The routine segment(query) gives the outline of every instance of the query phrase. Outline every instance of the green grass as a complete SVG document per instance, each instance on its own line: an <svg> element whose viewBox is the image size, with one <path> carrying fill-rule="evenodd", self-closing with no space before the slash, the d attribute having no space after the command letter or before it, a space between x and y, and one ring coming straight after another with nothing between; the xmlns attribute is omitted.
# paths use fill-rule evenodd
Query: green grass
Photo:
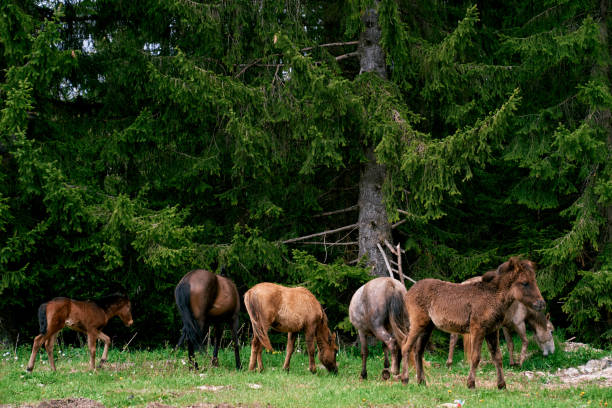
<svg viewBox="0 0 612 408"><path fill-rule="evenodd" d="M170 348L122 352L116 348L111 350L107 366L94 372L87 371L87 354L84 348L65 348L60 356L56 346L57 372L51 372L44 353L40 353L33 373L26 373L25 368L30 350L26 346L16 349L0 349L0 404L20 405L37 403L44 400L82 397L98 401L108 407L143 406L155 402L176 406L185 406L200 403L221 403L271 406L278 407L317 407L398 406L431 407L458 399L465 400L465 407L595 407L612 406L612 393L610 389L584 384L571 388L562 388L553 377L529 380L517 369L507 367L507 355L504 360L504 372L508 386L506 391L498 391L495 386L495 370L491 364L481 364L477 374L477 389L468 391L465 384L469 367L463 360L463 353L458 348L452 370L445 369L446 355L442 350L438 353L426 353L426 360L432 364L426 369L428 386L415 385L413 369L409 384L404 386L398 381L381 381L382 357L380 346L372 348L368 365L369 380L359 381L361 362L358 349L351 347L343 348L338 355L339 375L331 375L321 365L314 376L308 370L308 358L304 352L296 352L292 359L291 372L281 370L285 352L264 353L264 373L234 370L233 353L230 349L221 350L219 368L209 367L209 356L200 353L196 356L203 367L199 372L190 371L184 363L187 357L185 350L175 351ZM554 372L559 368L583 364L590 359L612 354L606 351L586 350L569 354L559 349L552 357L546 358L536 353L526 362L524 369ZM201 385L230 386L215 392L197 389ZM242 365L248 365L250 348L241 348ZM252 389L249 384L258 384L262 388ZM102 353L99 346L97 359Z"/></svg>

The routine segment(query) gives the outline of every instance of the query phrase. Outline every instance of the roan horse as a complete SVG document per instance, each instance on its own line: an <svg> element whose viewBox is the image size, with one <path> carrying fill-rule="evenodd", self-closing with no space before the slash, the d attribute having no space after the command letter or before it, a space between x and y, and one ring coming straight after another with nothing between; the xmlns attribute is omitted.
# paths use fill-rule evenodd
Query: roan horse
<svg viewBox="0 0 612 408"><path fill-rule="evenodd" d="M199 349L204 339L204 334L212 324L215 328L214 347L211 364L218 367L218 350L223 332L221 324L225 322L231 323L231 329L234 348L236 368L241 369L238 338L240 301L237 289L232 280L203 269L198 269L189 272L180 280L175 289L175 299L183 324L182 333L177 347L181 345L183 341L187 340L190 366L198 370L198 365L194 358L194 348Z"/></svg>
<svg viewBox="0 0 612 408"><path fill-rule="evenodd" d="M514 301L506 313L502 324L502 328L508 349L510 365L522 365L526 358L528 343L525 323L527 323L534 329L536 342L542 351L544 356L554 353L555 349L554 339L552 334L554 327L550 321L549 316L517 301ZM515 362L513 354L514 346L512 339L512 332L516 332L520 337L522 344L519 361ZM448 358L446 364L448 368L452 365L454 349L459 337L457 334L451 334ZM469 361L469 334L464 334L464 348L466 357ZM462 284L469 284L482 281L482 277L478 276L462 282Z"/></svg>
<svg viewBox="0 0 612 408"><path fill-rule="evenodd" d="M506 387L503 375L498 329L502 325L504 316L515 299L541 312L547 305L542 297L535 278L535 267L531 261L513 257L500 265L496 271L489 271L482 276L482 282L466 285L446 282L435 279L424 279L413 285L404 297L409 315L410 327L408 335L402 346L402 356L404 363L401 379L403 383L408 383L408 357L413 351L418 383L425 383L422 361L423 353L432 331L436 327L446 332L462 334L469 333L471 337L470 370L467 381L467 388L475 388L475 373L479 363L483 339L485 338L497 372L497 386L500 390Z"/></svg>
<svg viewBox="0 0 612 408"><path fill-rule="evenodd" d="M82 301L61 297L55 298L46 303L41 304L38 311L40 334L35 337L31 355L27 367L27 371L32 371L34 367L36 356L41 346L45 346L52 371L56 369L53 354L54 345L59 331L65 326L79 332L87 334L88 344L90 352L90 360L89 369L94 370L95 364L96 343L98 339L102 340L105 344L99 367L107 361L110 338L101 331L112 317L119 316L126 326L131 326L133 322L131 311L131 304L127 296L120 294L115 294L93 301Z"/></svg>
<svg viewBox="0 0 612 408"><path fill-rule="evenodd" d="M374 336L384 343L384 368L382 372L382 378L386 380L390 377L388 353L391 353L391 373L397 376L399 372L401 357L401 345L408 333L408 314L405 308L404 297L407 291L403 284L397 280L389 277L379 277L368 282L357 290L351 300L349 307L349 319L358 332L361 346L362 365L361 378L366 380L367 376L366 364L368 353L367 336Z"/></svg>
<svg viewBox="0 0 612 408"><path fill-rule="evenodd" d="M337 373L336 354L338 349L335 335L329 331L327 317L322 307L313 294L305 288L301 287L290 288L275 284L264 282L256 285L247 291L244 296L245 305L251 321L253 333L249 370L254 370L256 362L259 371L263 371L262 354L262 346L272 352L273 349L267 334L270 327L278 331L288 333L285 362L282 368L289 370L290 361L294 348L297 332L304 330L309 360L309 368L312 373L316 372L314 355L315 351L315 340L319 350L319 359L329 372Z"/></svg>

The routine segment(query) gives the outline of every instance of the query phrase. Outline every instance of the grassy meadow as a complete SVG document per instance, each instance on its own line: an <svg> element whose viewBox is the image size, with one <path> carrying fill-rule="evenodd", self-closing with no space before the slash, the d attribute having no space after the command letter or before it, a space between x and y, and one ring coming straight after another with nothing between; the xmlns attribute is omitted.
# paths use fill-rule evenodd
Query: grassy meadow
<svg viewBox="0 0 612 408"><path fill-rule="evenodd" d="M581 365L592 359L612 355L610 351L583 349L573 352L563 352L559 346L553 356L545 358L531 345L533 354L521 369L508 367L507 351L503 345L505 374L508 387L504 392L495 388L495 371L493 365L486 362L480 364L475 391L467 389L465 384L469 367L463 360L463 352L457 348L453 369L445 368L446 350L425 353L430 366L426 368L428 386L416 386L412 369L409 385L404 386L397 380L383 381L379 378L383 363L381 346L372 347L368 364L369 380L359 381L361 366L358 348L349 346L342 347L338 355L339 375L329 374L320 364L314 376L308 370L308 358L304 350L294 353L290 373L281 370L285 351L265 352L263 357L265 369L263 373L234 370L233 351L229 347L220 351L220 368L209 367L210 356L199 353L197 357L201 367L198 372L187 370L186 351L165 347L149 350L111 349L107 366L94 372L87 371L87 349L68 347L55 349L57 373L50 370L45 353L40 353L33 374L25 371L30 349L25 345L16 348L0 348L0 405L19 406L49 400L81 397L98 401L108 407L145 407L150 404L157 403L180 407L204 403L222 403L247 406L299 407L433 407L458 399L463 401L465 407L612 407L612 389L584 383L569 388L552 375L530 379L521 372L528 370L555 373L557 369ZM242 366L248 366L249 346L241 349ZM98 359L102 353L98 346Z"/></svg>

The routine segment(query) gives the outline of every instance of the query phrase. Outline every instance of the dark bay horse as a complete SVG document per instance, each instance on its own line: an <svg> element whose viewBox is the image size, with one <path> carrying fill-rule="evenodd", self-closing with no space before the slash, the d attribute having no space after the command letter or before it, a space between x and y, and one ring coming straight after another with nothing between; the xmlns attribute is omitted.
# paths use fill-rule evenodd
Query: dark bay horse
<svg viewBox="0 0 612 408"><path fill-rule="evenodd" d="M435 279L424 279L413 285L404 297L409 316L410 326L409 333L402 346L402 356L404 363L402 374L402 383L408 382L408 355L414 352L414 357L418 383L425 383L422 362L423 352L434 327L450 333L464 334L469 333L471 337L470 372L467 381L468 388L475 388L475 373L480 360L482 341L486 341L497 371L497 385L500 390L506 387L503 374L498 330L501 326L506 312L514 301L519 301L538 311L543 310L546 304L542 297L535 278L535 267L531 261L513 257L500 265L496 271L489 271L482 276L482 281L468 285L446 282Z"/></svg>
<svg viewBox="0 0 612 408"><path fill-rule="evenodd" d="M297 332L304 331L309 359L309 368L312 373L316 372L314 355L315 351L315 340L319 351L319 358L322 364L331 372L337 373L336 354L338 350L335 334L331 333L327 323L327 317L322 307L313 294L305 288L301 287L290 288L271 283L259 283L247 291L244 296L245 306L250 317L253 330L252 346L249 366L249 370L254 370L256 362L259 370L263 371L262 354L262 346L271 351L274 351L267 334L270 327L278 331L288 333L286 356L283 368L289 370L290 361L294 348Z"/></svg>
<svg viewBox="0 0 612 408"><path fill-rule="evenodd" d="M404 298L407 291L403 284L397 280L389 277L379 277L368 282L357 290L351 300L349 307L349 319L358 332L361 348L362 364L361 379L367 379L366 365L368 353L367 336L373 336L384 343L384 368L381 377L386 380L390 377L388 353L391 353L391 374L397 375L399 373L401 357L401 345L408 333L408 314L405 307Z"/></svg>
<svg viewBox="0 0 612 408"><path fill-rule="evenodd" d="M554 327L550 321L549 316L528 306L518 301L514 301L505 314L504 319L502 324L502 328L508 349L510 365L522 365L526 357L528 345L528 341L526 333L526 323L529 324L535 333L535 339L544 356L554 353L555 349L554 339L552 334ZM513 356L514 346L512 339L512 332L516 332L520 337L522 344L520 355L518 362L516 363ZM458 340L458 334L451 334L448 358L446 364L448 368L452 365L454 348ZM466 357L469 361L469 334L464 335L464 348ZM468 284L481 281L482 277L478 276L462 282L462 284Z"/></svg>
<svg viewBox="0 0 612 408"><path fill-rule="evenodd" d="M107 360L110 338L101 331L112 317L119 316L126 326L131 326L133 322L131 311L131 304L127 296L120 294L114 294L95 301L82 301L59 297L41 305L38 311L40 334L35 337L31 355L27 367L27 371L32 371L34 367L36 356L41 346L45 346L52 371L56 369L53 356L53 349L58 333L64 326L87 335L88 345L90 352L90 360L89 369L94 370L95 364L96 343L98 339L102 340L105 344L99 367Z"/></svg>
<svg viewBox="0 0 612 408"><path fill-rule="evenodd" d="M234 348L236 368L241 369L238 338L240 302L237 288L233 281L227 278L202 269L198 269L189 272L180 280L175 289L175 299L183 323L182 334L177 346L187 340L188 348L188 356L191 367L198 369L198 365L194 358L194 348L200 348L210 324L215 328L214 347L212 361L212 366L218 366L218 350L223 332L222 324L226 322L230 323Z"/></svg>

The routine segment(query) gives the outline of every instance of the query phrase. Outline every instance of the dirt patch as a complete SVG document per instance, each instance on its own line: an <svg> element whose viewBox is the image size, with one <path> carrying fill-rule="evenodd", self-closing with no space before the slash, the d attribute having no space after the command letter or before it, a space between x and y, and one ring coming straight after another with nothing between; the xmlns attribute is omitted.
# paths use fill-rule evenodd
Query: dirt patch
<svg viewBox="0 0 612 408"><path fill-rule="evenodd" d="M104 405L96 401L84 398L67 398L69 399L56 400L52 400L44 401L36 405L24 405L18 407L22 408L105 408ZM6 405L1 405L0 403L0 408L12 408L18 406Z"/></svg>
<svg viewBox="0 0 612 408"><path fill-rule="evenodd" d="M222 403L221 404L205 403L200 403L200 404L188 406L184 408L272 408L272 405L262 405L258 404L252 405L242 405L244 404L234 405ZM148 405L147 404L147 408L177 408L177 407L169 405L158 403L152 403Z"/></svg>

